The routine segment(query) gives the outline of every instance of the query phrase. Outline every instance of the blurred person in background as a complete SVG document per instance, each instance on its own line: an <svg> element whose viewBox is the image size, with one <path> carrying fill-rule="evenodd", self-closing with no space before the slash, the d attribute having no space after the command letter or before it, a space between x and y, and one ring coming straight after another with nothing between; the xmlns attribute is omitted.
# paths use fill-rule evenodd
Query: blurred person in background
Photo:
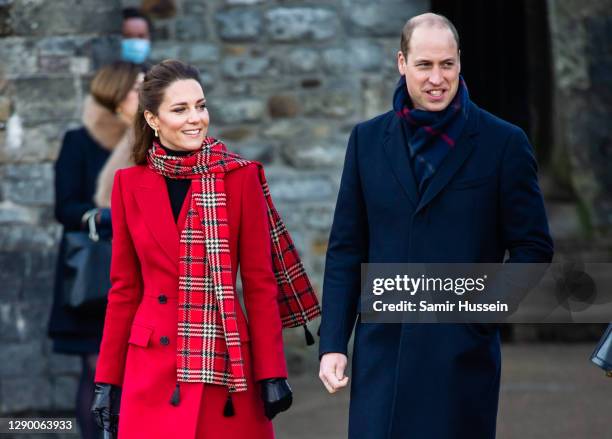
<svg viewBox="0 0 612 439"><path fill-rule="evenodd" d="M228 151L223 143L207 135L210 119L197 68L175 60L167 60L152 67L146 75L139 96L140 106L135 124L134 167L116 172L112 198L113 239L110 289L103 338L95 376L96 395L92 410L101 427L124 438L182 438L269 439L274 436L271 419L292 404L292 394L286 380L287 375L281 327L301 325L319 314L318 302L293 244L272 203L261 165L244 159ZM235 286L239 266L246 314L242 311ZM112 408L120 398L120 413Z"/></svg>
<svg viewBox="0 0 612 439"><path fill-rule="evenodd" d="M146 64L151 51L151 20L137 8L129 7L122 10L123 17L122 28L121 55L121 59L125 61L137 64Z"/></svg>
<svg viewBox="0 0 612 439"><path fill-rule="evenodd" d="M97 437L97 429L89 411L92 401L94 371L103 329L104 308L83 310L67 308L62 297L64 274L62 262L65 249L65 232L85 229L88 217L94 214L100 237L109 237L111 233L110 194L115 170L132 164L130 154L133 137L131 128L138 106L138 89L143 77L140 67L134 64L120 61L101 68L95 75L90 86L90 94L84 104L82 120L83 127L66 132L55 168L55 216L63 228L54 288L54 299L48 328L48 332L53 341L53 352L81 356L82 370L76 397L76 416L84 439Z"/></svg>

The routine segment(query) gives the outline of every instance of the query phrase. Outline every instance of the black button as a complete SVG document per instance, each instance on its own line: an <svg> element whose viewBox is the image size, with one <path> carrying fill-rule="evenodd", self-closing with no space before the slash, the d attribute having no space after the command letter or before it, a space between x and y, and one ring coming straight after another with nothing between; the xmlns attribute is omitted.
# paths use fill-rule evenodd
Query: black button
<svg viewBox="0 0 612 439"><path fill-rule="evenodd" d="M163 294L160 294L158 297L158 302L161 304L166 304L167 302L167 296Z"/></svg>
<svg viewBox="0 0 612 439"><path fill-rule="evenodd" d="M163 335L160 339L160 343L163 345L168 345L170 342L168 337L164 336Z"/></svg>

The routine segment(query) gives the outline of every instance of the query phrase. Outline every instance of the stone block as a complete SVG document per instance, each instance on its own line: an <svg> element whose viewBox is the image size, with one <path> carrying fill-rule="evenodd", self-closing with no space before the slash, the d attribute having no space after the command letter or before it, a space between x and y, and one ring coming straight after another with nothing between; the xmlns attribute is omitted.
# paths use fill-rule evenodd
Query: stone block
<svg viewBox="0 0 612 439"><path fill-rule="evenodd" d="M33 224L37 216L31 209L16 204L6 200L0 203L0 224L7 225L18 223L26 223Z"/></svg>
<svg viewBox="0 0 612 439"><path fill-rule="evenodd" d="M189 62L198 64L213 63L218 61L220 57L219 46L214 44L200 43L195 43L188 46L185 51L185 54Z"/></svg>
<svg viewBox="0 0 612 439"><path fill-rule="evenodd" d="M23 252L29 250L40 251L45 248L55 248L58 242L61 229L57 224L51 224L43 226L39 225L21 224L12 224L10 225L0 225L0 249L6 252L19 251Z"/></svg>
<svg viewBox="0 0 612 439"><path fill-rule="evenodd" d="M33 41L29 39L18 37L0 38L0 59L2 59L2 64L0 70L7 79L33 75L37 72L37 59Z"/></svg>
<svg viewBox="0 0 612 439"><path fill-rule="evenodd" d="M20 251L6 251L4 250L0 252L0 267L3 267L0 271L0 295L3 299L4 303L11 303L16 300L21 296L23 277L25 270L26 259L24 253ZM0 314L0 324L4 327L11 323L10 314L11 310L9 304L9 308L5 308ZM0 336L7 335L6 331L1 331Z"/></svg>
<svg viewBox="0 0 612 439"><path fill-rule="evenodd" d="M73 355L58 354L54 353L49 353L49 372L53 375L67 375L71 374L73 375L80 374L82 365L79 356Z"/></svg>
<svg viewBox="0 0 612 439"><path fill-rule="evenodd" d="M260 11L249 9L230 9L224 10L216 14L216 20L218 28L218 33L222 40L229 41L257 41L262 31L263 20Z"/></svg>
<svg viewBox="0 0 612 439"><path fill-rule="evenodd" d="M275 148L274 144L255 141L250 142L246 142L234 144L231 149L235 151L244 158L257 161L264 164L264 165L272 162L275 152Z"/></svg>
<svg viewBox="0 0 612 439"><path fill-rule="evenodd" d="M268 110L270 115L275 118L290 117L288 118L294 117L298 115L301 109L300 103L296 96L290 95L273 95L268 100Z"/></svg>
<svg viewBox="0 0 612 439"><path fill-rule="evenodd" d="M225 141L233 142L236 141L242 141L248 139L254 135L254 130L249 127L238 126L236 127L232 127L224 129L220 133L219 137Z"/></svg>
<svg viewBox="0 0 612 439"><path fill-rule="evenodd" d="M21 139L14 139L7 145L0 146L0 163L36 163L44 161L54 161L57 157L63 136L66 131L74 126L73 122L63 121L56 121L48 123L43 123L22 127L23 133Z"/></svg>
<svg viewBox="0 0 612 439"><path fill-rule="evenodd" d="M183 15L196 16L202 16L205 14L207 1L205 0L182 0L181 10Z"/></svg>
<svg viewBox="0 0 612 439"><path fill-rule="evenodd" d="M49 380L45 377L20 377L0 380L0 412L7 414L30 410L47 410L51 408L51 394L52 388Z"/></svg>
<svg viewBox="0 0 612 439"><path fill-rule="evenodd" d="M344 8L350 24L347 28L351 34L372 37L393 37L397 38L399 46L399 37L402 29L408 18L428 11L430 7L429 1L423 0L415 0L408 2L401 0L343 0Z"/></svg>
<svg viewBox="0 0 612 439"><path fill-rule="evenodd" d="M74 409L75 403L75 396L77 392L78 382L78 378L74 377L58 377L53 380L52 387L52 406L54 410L69 410Z"/></svg>
<svg viewBox="0 0 612 439"><path fill-rule="evenodd" d="M222 67L224 76L232 79L255 78L261 76L265 73L269 73L270 61L268 57L233 56L228 56L223 60Z"/></svg>
<svg viewBox="0 0 612 439"><path fill-rule="evenodd" d="M266 137L274 139L292 139L306 132L307 128L307 124L299 119L297 120L274 120L267 124L266 125L262 133Z"/></svg>
<svg viewBox="0 0 612 439"><path fill-rule="evenodd" d="M4 0L0 2L0 37L6 37L12 35L13 31L11 23L10 14L11 8L13 4L13 0Z"/></svg>
<svg viewBox="0 0 612 439"><path fill-rule="evenodd" d="M282 150L282 155L285 161L296 169L317 169L334 167L341 168L344 162L346 139L340 138L331 138L323 139L298 137L284 144Z"/></svg>
<svg viewBox="0 0 612 439"><path fill-rule="evenodd" d="M218 100L213 104L211 104L211 118L217 119L222 123L231 124L260 121L265 115L266 106L263 101L257 99L241 98L224 98Z"/></svg>
<svg viewBox="0 0 612 439"><path fill-rule="evenodd" d="M337 14L331 9L311 7L297 7L293 8L279 7L267 11L265 17L267 22L266 27L267 33L271 40L279 42L306 41L320 41L329 39L337 35L340 25Z"/></svg>
<svg viewBox="0 0 612 439"><path fill-rule="evenodd" d="M206 22L203 16L182 16L175 19L175 38L179 41L192 42L206 39L208 32Z"/></svg>
<svg viewBox="0 0 612 439"><path fill-rule="evenodd" d="M15 91L14 98L15 108L14 112L18 114L26 124L31 123L41 123L61 119L66 119L75 115L78 106L77 100L80 96L80 91L76 89L74 78L55 78L41 77L39 78L17 79L14 82Z"/></svg>
<svg viewBox="0 0 612 439"><path fill-rule="evenodd" d="M55 274L57 258L57 247L52 248L40 251L29 251L25 253L27 263L24 274L24 280L22 286L22 298L31 304L37 306L40 301L45 302L49 302L49 298L52 296L52 292ZM38 310L32 309L31 312L35 314Z"/></svg>
<svg viewBox="0 0 612 439"><path fill-rule="evenodd" d="M4 178L2 185L3 192L5 199L9 200L21 205L32 206L49 206L53 204L54 198L53 180L54 176L53 165L49 163L43 163L41 164L15 164L5 167Z"/></svg>
<svg viewBox="0 0 612 439"><path fill-rule="evenodd" d="M272 196L274 200L280 203L295 202L304 203L302 202L329 200L333 195L334 191L333 183L327 174L319 172L303 172L275 167L267 167L266 172L267 178Z"/></svg>
<svg viewBox="0 0 612 439"><path fill-rule="evenodd" d="M0 308L0 327L2 330L0 337L4 343L21 343L36 340L42 341L46 339L47 328L51 307L52 290L53 284L50 280L44 291L45 296L43 301L31 302L23 301L13 302L9 304L3 304Z"/></svg>
<svg viewBox="0 0 612 439"><path fill-rule="evenodd" d="M343 88L332 88L309 93L304 96L303 101L304 111L307 115L317 117L330 117L341 118L353 115L359 106L359 89L350 89L345 87Z"/></svg>
<svg viewBox="0 0 612 439"><path fill-rule="evenodd" d="M150 57L153 61L158 62L167 59L176 59L180 58L180 46L174 42L168 41L160 41L152 45L152 49Z"/></svg>
<svg viewBox="0 0 612 439"><path fill-rule="evenodd" d="M0 361L0 379L12 378L25 376L32 377L43 374L46 368L46 359L43 355L41 340L25 340L20 343L2 343L2 350L3 358L11 360L9 361Z"/></svg>
<svg viewBox="0 0 612 439"><path fill-rule="evenodd" d="M94 33L103 34L120 33L121 21L121 1L113 0L101 2L97 0L68 0L58 1L36 0L16 1L11 12L13 30L16 35L31 36L66 35Z"/></svg>
<svg viewBox="0 0 612 439"><path fill-rule="evenodd" d="M329 73L344 74L348 72L363 71L379 71L383 62L383 51L381 47L374 42L365 40L353 40L348 43L346 47L335 47L327 49L323 52L323 62L326 69Z"/></svg>
<svg viewBox="0 0 612 439"><path fill-rule="evenodd" d="M0 122L4 122L8 121L9 118L11 113L11 101L8 97L4 96L0 96Z"/></svg>
<svg viewBox="0 0 612 439"><path fill-rule="evenodd" d="M320 54L317 50L306 48L296 48L289 51L289 53L283 56L283 63L287 72L292 73L310 73L318 70L320 63Z"/></svg>
<svg viewBox="0 0 612 439"><path fill-rule="evenodd" d="M268 0L225 0L225 3L229 5L251 5L263 3L267 1Z"/></svg>

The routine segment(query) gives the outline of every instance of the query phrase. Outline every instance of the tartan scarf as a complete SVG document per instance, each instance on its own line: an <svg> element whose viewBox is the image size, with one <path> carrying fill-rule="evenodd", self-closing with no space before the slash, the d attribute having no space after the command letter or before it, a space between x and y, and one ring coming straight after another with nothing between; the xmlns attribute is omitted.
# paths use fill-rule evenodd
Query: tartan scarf
<svg viewBox="0 0 612 439"><path fill-rule="evenodd" d="M397 116L403 121L403 125L408 138L408 148L412 161L414 171L420 194L425 189L427 182L434 174L446 156L454 146L466 123L469 104L469 94L464 80L460 75L460 82L457 93L447 108L438 112L415 109L407 91L405 76L402 76L397 84L393 99L393 108Z"/></svg>
<svg viewBox="0 0 612 439"><path fill-rule="evenodd" d="M168 156L157 142L150 148L147 159L149 168L165 177L192 180L192 194L184 228L180 235L179 280L177 348L177 382L202 382L226 386L230 392L246 391L247 387L237 322L236 308L240 305L235 299L229 243L229 230L224 179L225 174L253 163L259 167L259 178L267 204L272 248L272 263L279 289L277 298L283 328L300 326L320 315L319 304L290 236L272 201L262 165L242 158L228 151L223 143L211 137L206 137L200 150L186 156Z"/></svg>

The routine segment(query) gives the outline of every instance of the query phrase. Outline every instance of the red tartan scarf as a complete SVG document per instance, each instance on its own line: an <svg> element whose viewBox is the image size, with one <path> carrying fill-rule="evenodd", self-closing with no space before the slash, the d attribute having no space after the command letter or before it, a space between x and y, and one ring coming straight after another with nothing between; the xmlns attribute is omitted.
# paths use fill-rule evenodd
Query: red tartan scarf
<svg viewBox="0 0 612 439"><path fill-rule="evenodd" d="M167 155L157 142L149 149L148 167L166 177L192 180L192 195L185 225L180 235L179 283L177 355L177 380L181 382L202 382L226 386L232 392L245 391L247 386L240 346L236 310L240 305L235 299L229 243L229 231L224 174L252 163L256 163L259 169L259 178L267 202L273 265L278 285L278 304L283 327L287 328L303 325L320 315L319 304L290 236L272 201L262 165L242 158L228 151L223 143L208 136L199 151L189 155L180 157Z"/></svg>

